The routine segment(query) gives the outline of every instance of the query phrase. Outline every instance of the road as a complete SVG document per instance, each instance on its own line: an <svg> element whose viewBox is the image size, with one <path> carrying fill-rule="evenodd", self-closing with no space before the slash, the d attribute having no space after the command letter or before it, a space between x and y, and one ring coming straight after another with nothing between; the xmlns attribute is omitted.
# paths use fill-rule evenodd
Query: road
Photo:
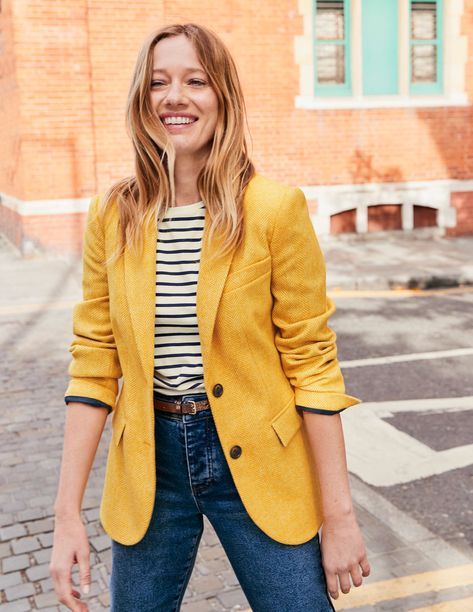
<svg viewBox="0 0 473 612"><path fill-rule="evenodd" d="M368 494L377 495L391 504L405 521L409 518L473 561L473 350L473 291L456 289L433 292L363 292L334 294L338 310L332 320L338 336L339 356L344 372L347 392L363 399L364 403L347 410L343 417L349 467L352 474L367 486ZM378 586L364 593L360 588L358 597L345 598L353 605L375 603L373 609L411 610L424 608L400 594L429 599L428 609L473 610L473 565L452 563L452 567L429 572L421 562L421 557L414 554L410 556L412 568L403 581L378 580ZM420 537L412 552L419 552ZM376 566L377 555L373 550L372 563ZM430 588L418 577L424 574Z"/></svg>
<svg viewBox="0 0 473 612"><path fill-rule="evenodd" d="M337 609L370 612L381 610L453 611L473 609L473 536L471 514L472 470L473 366L472 292L460 291L423 295L403 293L344 292L333 294L338 309L331 322L338 335L339 357L343 367L347 391L365 401L343 413L355 507L365 535L373 571L366 585L336 602ZM0 609L4 612L39 609L59 611L47 570L52 546L53 504L60 460L65 407L62 398L67 378L72 306L80 297L80 263L52 258L21 259L9 251L0 252L1 295L0 300L0 506ZM204 537L182 608L183 612L232 612L250 607L211 527L206 521ZM93 585L88 600L91 611L109 607L108 582L111 568L110 543L97 518L110 430L109 421L95 460L84 500L82 516L90 537Z"/></svg>

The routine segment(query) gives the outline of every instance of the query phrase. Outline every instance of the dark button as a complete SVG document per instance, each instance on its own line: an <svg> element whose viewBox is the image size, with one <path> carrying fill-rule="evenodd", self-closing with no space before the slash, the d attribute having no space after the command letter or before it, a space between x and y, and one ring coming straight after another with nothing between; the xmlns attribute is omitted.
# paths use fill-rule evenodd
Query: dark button
<svg viewBox="0 0 473 612"><path fill-rule="evenodd" d="M230 451L230 456L234 459L236 459L240 457L242 453L242 450L240 446L236 445L237 446L233 446Z"/></svg>
<svg viewBox="0 0 473 612"><path fill-rule="evenodd" d="M216 397L220 397L223 393L223 386L220 384L216 384L213 388L213 395Z"/></svg>

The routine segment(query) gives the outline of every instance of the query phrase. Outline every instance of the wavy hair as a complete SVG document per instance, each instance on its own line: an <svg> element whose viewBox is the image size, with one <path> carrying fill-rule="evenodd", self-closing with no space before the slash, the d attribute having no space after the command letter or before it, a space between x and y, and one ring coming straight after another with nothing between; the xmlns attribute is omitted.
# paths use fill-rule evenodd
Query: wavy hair
<svg viewBox="0 0 473 612"><path fill-rule="evenodd" d="M209 29L194 23L168 25L152 33L145 41L138 55L128 94L126 113L126 127L134 148L135 174L112 185L103 197L100 208L102 215L113 201L118 204L120 229L117 248L109 259L108 264L119 258L127 248L142 250L142 232L151 223L159 223L168 208L175 205L174 165L175 151L167 131L151 105L150 94L153 65L153 52L156 45L162 39L183 34L192 42L204 70L218 98L218 118L210 152L197 180L197 187L209 213L210 223L208 238L210 242L216 232L222 235L222 247L216 257L241 244L243 233L243 195L246 187L256 170L249 157L245 129L249 132L243 92L234 60L221 39Z"/></svg>

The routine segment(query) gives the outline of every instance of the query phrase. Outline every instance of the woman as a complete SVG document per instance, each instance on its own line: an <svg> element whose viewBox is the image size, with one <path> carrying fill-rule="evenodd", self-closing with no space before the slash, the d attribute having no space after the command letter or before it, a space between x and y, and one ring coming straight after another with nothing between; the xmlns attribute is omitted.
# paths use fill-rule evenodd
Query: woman
<svg viewBox="0 0 473 612"><path fill-rule="evenodd" d="M334 609L327 592L335 599L370 573L349 490L340 411L361 401L346 394L336 355L335 334L326 324L335 307L325 292L325 266L302 191L258 175L248 157L244 131L245 106L235 65L227 49L212 31L194 24L164 27L146 41L138 58L128 100L127 120L136 155L136 173L91 202L84 243L83 301L75 307L70 382L64 398L68 405L62 467L55 506L56 522L50 569L59 601L75 611L88 609L70 582L71 565L78 562L82 589L87 593L90 580L88 539L79 515L84 488L108 413L112 412L112 431L100 514L101 522L112 540L111 610L115 612L141 610L178 611L191 574L203 528L203 514L212 523L254 612L321 612ZM124 377L118 400L118 378ZM321 544L317 533L324 522Z"/></svg>

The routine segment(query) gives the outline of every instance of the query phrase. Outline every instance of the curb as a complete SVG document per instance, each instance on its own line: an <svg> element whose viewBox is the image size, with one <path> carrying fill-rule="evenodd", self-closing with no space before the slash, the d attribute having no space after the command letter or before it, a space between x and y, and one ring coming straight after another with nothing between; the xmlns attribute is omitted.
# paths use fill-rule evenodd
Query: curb
<svg viewBox="0 0 473 612"><path fill-rule="evenodd" d="M336 272L334 275L327 274L327 288L330 290L390 290L392 291L401 289L416 290L430 290L452 288L468 288L473 286L473 273L464 274L462 273L451 273L447 272L443 274L442 273L422 274L409 274L400 276L384 277L369 276L354 278L337 278Z"/></svg>

